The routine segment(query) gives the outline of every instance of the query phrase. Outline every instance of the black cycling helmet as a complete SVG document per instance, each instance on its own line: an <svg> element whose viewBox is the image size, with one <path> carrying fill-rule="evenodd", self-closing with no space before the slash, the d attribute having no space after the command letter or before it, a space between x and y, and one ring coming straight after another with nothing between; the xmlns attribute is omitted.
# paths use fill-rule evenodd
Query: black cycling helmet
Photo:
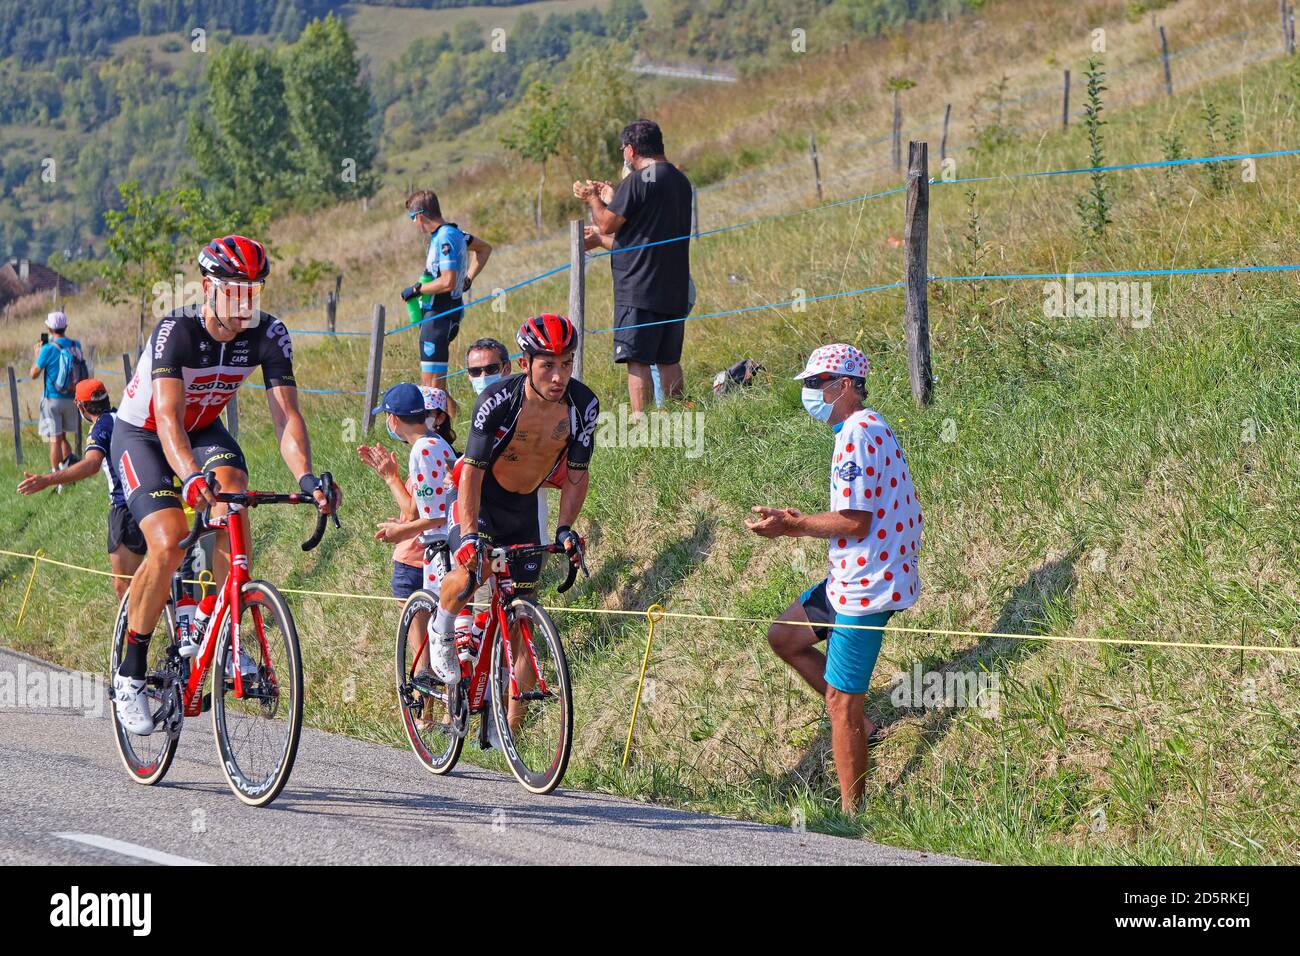
<svg viewBox="0 0 1300 956"><path fill-rule="evenodd" d="M236 234L213 239L198 255L198 264L201 272L204 276L227 280L258 281L265 279L269 272L269 261L264 246L259 242Z"/></svg>
<svg viewBox="0 0 1300 956"><path fill-rule="evenodd" d="M520 348L528 355L547 354L562 355L575 350L576 331L572 323L567 317L551 313L544 313L526 320L520 328L516 340Z"/></svg>

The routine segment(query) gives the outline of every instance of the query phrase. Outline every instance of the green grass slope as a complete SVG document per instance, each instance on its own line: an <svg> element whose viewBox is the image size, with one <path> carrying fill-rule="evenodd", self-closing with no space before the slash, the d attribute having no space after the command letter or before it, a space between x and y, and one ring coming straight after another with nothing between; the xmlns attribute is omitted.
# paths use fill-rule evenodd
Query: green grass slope
<svg viewBox="0 0 1300 956"><path fill-rule="evenodd" d="M557 604L575 678L578 737L568 783L683 805L1002 862L1294 863L1300 850L1296 655L1087 643L1092 639L1300 647L1300 545L1300 327L1294 274L1239 274L1152 280L1156 312L1149 328L1114 318L1046 319L1041 281L932 284L936 401L922 412L911 406L897 290L692 322L686 362L691 404L672 411L703 415L703 455L675 448L598 448L585 518L593 578ZM741 523L753 503L824 508L830 433L803 413L791 376L812 346L837 339L857 342L872 358L869 402L897 428L926 512L921 602L895 620L868 696L868 713L886 732L872 754L866 807L852 818L839 815L823 707L768 651L762 624L670 618L658 625L632 761L626 773L618 767L646 634L645 618L591 612L665 609L708 616L769 619L823 572L818 542L759 541ZM1112 227L1098 243L1081 238L1074 201L1086 185L1079 176L1012 181L933 187L930 272L941 275L1295 262L1298 168L1294 157L1259 161L1255 181L1216 181L1199 168L1111 175ZM692 253L703 312L891 282L901 273L901 203L896 196L701 240ZM309 516L278 508L255 514L256 572L287 588L386 595L390 553L370 537L373 523L393 514L387 491L356 461L358 399L304 395L318 462L336 472L347 491L343 533L302 555ZM402 746L390 666L397 605L345 598L293 595L307 661L307 719L317 726ZM1297 144L1294 64L1276 61L1165 102L1107 115L1108 160L1159 159L1159 135L1178 129L1191 150L1205 149L1204 102L1243 118L1237 150L1281 149ZM83 669L103 668L113 601L105 580L43 566L20 630L13 626L32 562L0 558L0 615L5 643ZM96 480L57 496L0 498L5 547L103 567L103 486ZM930 672L987 671L1000 679L997 712L900 707L891 698L897 675L917 665ZM963 177L1083 165L1084 134L1071 128L961 159ZM316 387L361 388L365 340L299 341L300 381ZM523 314L565 301L564 277L512 293L505 313L471 312L461 336L506 335ZM240 417L256 486L286 485L259 396L246 391ZM770 372L748 392L716 401L706 387L713 371L751 354ZM587 378L614 412L623 393L603 336L591 338ZM414 373L413 343L389 339L385 381ZM590 324L610 313L604 264L591 269ZM0 478L12 486L18 472L6 460Z"/></svg>

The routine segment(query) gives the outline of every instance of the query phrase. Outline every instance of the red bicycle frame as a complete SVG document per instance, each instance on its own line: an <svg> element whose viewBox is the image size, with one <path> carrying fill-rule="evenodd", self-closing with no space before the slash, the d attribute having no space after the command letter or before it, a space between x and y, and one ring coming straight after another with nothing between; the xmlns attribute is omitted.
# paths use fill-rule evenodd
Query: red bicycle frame
<svg viewBox="0 0 1300 956"><path fill-rule="evenodd" d="M243 585L251 579L249 573L250 557L243 522L231 519L244 509L232 503L228 514L206 519L205 524L208 529L226 529L230 553L229 570L209 620L196 665L192 667L183 695L184 712L186 716L197 716L202 710L202 687L215 652L215 637L220 631L224 618L231 616L232 644L231 659L238 663L240 648L240 615L231 611L238 608ZM270 656L259 608L254 608L253 613L258 639L262 646L262 660L269 662ZM237 699L243 698L243 685L241 669L237 663L233 666L234 676L234 694ZM274 674L269 674L268 678L274 685Z"/></svg>
<svg viewBox="0 0 1300 956"><path fill-rule="evenodd" d="M555 546L525 545L493 549L489 556L491 571L488 576L491 594L489 619L475 665L470 673L467 700L469 713L481 713L490 678L490 665L494 641L509 633L505 607L514 596L514 585L509 569L509 560L520 552L555 552ZM545 681L537 661L531 633L524 630L525 648L543 694L548 693ZM520 695L515 674L514 654L510 643L507 639L504 648L510 679L510 695L512 700L518 700ZM419 661L424 654L430 637L428 625L413 660ZM527 628L526 620L521 626Z"/></svg>

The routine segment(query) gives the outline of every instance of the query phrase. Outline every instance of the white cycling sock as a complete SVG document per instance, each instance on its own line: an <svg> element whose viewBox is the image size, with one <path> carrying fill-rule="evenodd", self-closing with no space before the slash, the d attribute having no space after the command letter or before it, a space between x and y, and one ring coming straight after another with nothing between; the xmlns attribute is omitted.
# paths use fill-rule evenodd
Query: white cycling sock
<svg viewBox="0 0 1300 956"><path fill-rule="evenodd" d="M439 605L433 624L433 633L439 640L454 641L454 625L456 616Z"/></svg>

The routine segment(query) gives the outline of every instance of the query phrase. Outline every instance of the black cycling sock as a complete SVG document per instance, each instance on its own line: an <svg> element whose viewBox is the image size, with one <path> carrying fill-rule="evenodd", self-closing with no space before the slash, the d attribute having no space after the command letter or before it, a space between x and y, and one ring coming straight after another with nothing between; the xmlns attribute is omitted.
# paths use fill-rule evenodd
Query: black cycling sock
<svg viewBox="0 0 1300 956"><path fill-rule="evenodd" d="M140 634L132 630L128 629L126 644L126 652L119 668L119 675L132 679L139 680L144 678L147 670L147 662L149 646L152 634Z"/></svg>

